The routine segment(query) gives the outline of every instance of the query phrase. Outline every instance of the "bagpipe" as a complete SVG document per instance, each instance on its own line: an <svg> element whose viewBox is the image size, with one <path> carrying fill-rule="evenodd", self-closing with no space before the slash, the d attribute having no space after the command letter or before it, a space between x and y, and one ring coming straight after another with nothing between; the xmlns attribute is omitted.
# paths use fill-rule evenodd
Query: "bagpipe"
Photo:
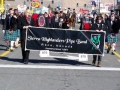
<svg viewBox="0 0 120 90"><path fill-rule="evenodd" d="M44 14L33 14L32 17L34 21L36 27L44 27L45 25L45 19Z"/></svg>

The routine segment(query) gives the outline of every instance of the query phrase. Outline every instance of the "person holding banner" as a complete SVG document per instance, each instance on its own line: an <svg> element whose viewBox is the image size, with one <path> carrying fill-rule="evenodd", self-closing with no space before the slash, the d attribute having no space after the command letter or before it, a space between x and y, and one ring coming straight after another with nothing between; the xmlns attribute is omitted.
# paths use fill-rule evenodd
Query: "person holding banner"
<svg viewBox="0 0 120 90"><path fill-rule="evenodd" d="M34 26L35 26L35 24L33 18L31 18L30 13L27 9L24 13L24 16L20 17L19 16L18 23L18 27L20 30L20 32L21 36L20 34L21 38L21 44L22 54L22 58L23 56L22 62L24 62L24 64L28 64L29 55L30 51L29 50L25 50L25 45L26 35L26 31L29 27Z"/></svg>
<svg viewBox="0 0 120 90"><path fill-rule="evenodd" d="M100 32L107 31L107 27L105 23L103 23L103 17L102 16L98 16L97 18L97 22L94 24L93 25L91 29L92 30L97 30L95 31ZM98 61L97 67L101 67L102 56L98 55ZM97 56L97 55L93 55L93 58L92 65L95 65L96 64ZM99 48L97 46L96 44L96 48Z"/></svg>

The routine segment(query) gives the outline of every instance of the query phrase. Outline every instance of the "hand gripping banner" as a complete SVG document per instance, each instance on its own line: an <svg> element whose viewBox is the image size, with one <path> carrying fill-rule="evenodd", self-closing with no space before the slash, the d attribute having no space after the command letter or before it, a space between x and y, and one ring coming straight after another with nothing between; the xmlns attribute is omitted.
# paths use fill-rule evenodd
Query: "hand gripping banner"
<svg viewBox="0 0 120 90"><path fill-rule="evenodd" d="M42 50L47 50L57 52L75 53L84 54L99 55L103 55L104 53L105 36L105 32L97 32L92 30L88 31L80 30L61 29L51 28L42 28L32 27L27 30L26 41L26 50L37 50L35 51Z"/></svg>

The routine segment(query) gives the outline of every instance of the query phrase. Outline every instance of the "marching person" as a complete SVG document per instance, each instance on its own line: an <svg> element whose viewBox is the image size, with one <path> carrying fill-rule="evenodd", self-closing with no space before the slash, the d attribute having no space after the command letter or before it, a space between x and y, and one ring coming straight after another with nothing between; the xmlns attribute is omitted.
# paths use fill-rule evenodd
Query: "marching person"
<svg viewBox="0 0 120 90"><path fill-rule="evenodd" d="M66 15L67 14L63 13L63 20L62 29L66 29L67 25L66 21L67 21Z"/></svg>
<svg viewBox="0 0 120 90"><path fill-rule="evenodd" d="M69 29L69 20L70 14L68 12L65 16L65 29Z"/></svg>
<svg viewBox="0 0 120 90"><path fill-rule="evenodd" d="M69 25L69 29L73 29L75 26L75 22L76 22L74 14L72 14L68 21Z"/></svg>
<svg viewBox="0 0 120 90"><path fill-rule="evenodd" d="M17 37L17 33L16 20L17 17L14 15L14 11L13 8L10 8L9 11L10 14L6 16L5 23L3 26L3 30L5 42L7 43L6 51L7 49L8 51L10 46L10 50L13 51L14 43L16 41ZM9 44L10 44L10 45L9 46Z"/></svg>
<svg viewBox="0 0 120 90"><path fill-rule="evenodd" d="M107 37L108 45L107 53L111 52L110 51L111 48L112 50L112 55L114 55L114 51L116 50L116 44L118 41L118 35L117 35L119 31L120 25L119 27L120 23L118 18L115 18L115 15L111 15L109 22L109 28L110 32Z"/></svg>
<svg viewBox="0 0 120 90"><path fill-rule="evenodd" d="M31 18L30 13L27 9L24 13L24 16L20 17L19 16L18 23L18 28L20 29L21 43L22 55L23 59L22 57L22 62L24 62L24 64L28 64L29 55L30 51L29 50L25 50L25 45L26 35L26 31L29 27L34 26L35 26L35 24L33 18Z"/></svg>
<svg viewBox="0 0 120 90"><path fill-rule="evenodd" d="M1 15L1 20L3 26L5 24L5 20L6 16L4 11Z"/></svg>
<svg viewBox="0 0 120 90"><path fill-rule="evenodd" d="M50 8L48 15L49 22L48 20L49 24L49 27L52 28L52 20L53 14L51 9Z"/></svg>
<svg viewBox="0 0 120 90"><path fill-rule="evenodd" d="M94 25L97 21L96 22L97 17L97 13L95 13L94 12L93 17L91 20L91 25Z"/></svg>
<svg viewBox="0 0 120 90"><path fill-rule="evenodd" d="M14 43L14 47L17 48L18 46L18 45L20 38L20 31L17 27L18 20L19 14L17 9L14 9L14 16L16 16L16 27L17 31L16 29L17 33L17 38L15 42Z"/></svg>
<svg viewBox="0 0 120 90"><path fill-rule="evenodd" d="M101 32L106 31L107 28L105 23L103 23L103 19L102 16L98 16L97 18L97 22L94 24L93 25L91 29L92 30L96 30L97 32ZM102 56L98 55L98 61L97 67L101 67ZM95 65L95 63L96 65L97 55L93 55L93 58L92 65Z"/></svg>
<svg viewBox="0 0 120 90"><path fill-rule="evenodd" d="M52 24L53 28L59 28L59 23L60 21L58 12L55 12L55 16L53 16L52 20L53 24L52 22L53 26Z"/></svg>
<svg viewBox="0 0 120 90"><path fill-rule="evenodd" d="M2 13L0 11L0 25L1 23L1 15Z"/></svg>
<svg viewBox="0 0 120 90"><path fill-rule="evenodd" d="M85 15L84 13L84 17L81 18L80 23L80 28L78 29L83 30L90 30L91 26L91 20L86 13Z"/></svg>
<svg viewBox="0 0 120 90"><path fill-rule="evenodd" d="M63 10L62 12L61 10L60 12L59 16L60 14L59 19L59 28L63 28L64 18Z"/></svg>
<svg viewBox="0 0 120 90"><path fill-rule="evenodd" d="M105 42L109 42L108 41L107 37L111 30L110 26L111 28L109 21L110 20L106 14L102 13L103 21L104 25L105 23L107 27L106 35Z"/></svg>
<svg viewBox="0 0 120 90"><path fill-rule="evenodd" d="M45 21L45 27L49 27L49 22L48 24L49 20L47 12L44 13Z"/></svg>

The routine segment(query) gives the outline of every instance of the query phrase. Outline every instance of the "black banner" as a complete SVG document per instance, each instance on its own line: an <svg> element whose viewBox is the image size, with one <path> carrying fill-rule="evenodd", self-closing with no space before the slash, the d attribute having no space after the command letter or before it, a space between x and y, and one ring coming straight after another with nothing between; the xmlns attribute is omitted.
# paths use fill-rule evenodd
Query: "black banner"
<svg viewBox="0 0 120 90"><path fill-rule="evenodd" d="M89 54L93 54L102 55L104 52L104 46L105 36L105 32L88 31L72 30L57 29L45 28L40 28L32 27L27 30L26 41L26 50L46 50L60 52L74 53Z"/></svg>

